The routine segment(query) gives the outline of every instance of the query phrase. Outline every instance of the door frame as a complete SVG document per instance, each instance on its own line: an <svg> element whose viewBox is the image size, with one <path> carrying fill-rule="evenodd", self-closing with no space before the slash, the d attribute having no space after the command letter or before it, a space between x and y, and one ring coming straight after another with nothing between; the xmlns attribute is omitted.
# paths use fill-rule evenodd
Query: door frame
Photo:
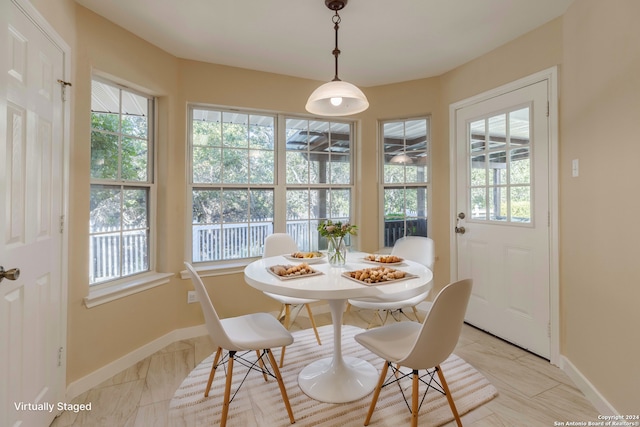
<svg viewBox="0 0 640 427"><path fill-rule="evenodd" d="M549 308L550 324L549 328L550 344L550 362L558 367L560 363L560 327L559 304L559 265L558 212L558 88L557 65L547 69L449 105L449 138L450 170L450 252L450 273L451 281L458 280L457 241L454 229L456 225L456 214L457 174L456 160L457 156L457 140L456 125L457 111L475 104L542 81L546 81L548 90L548 124L549 156L548 160L549 172L549 186L548 190L549 204L549 264L550 268L549 287Z"/></svg>
<svg viewBox="0 0 640 427"><path fill-rule="evenodd" d="M61 218L55 220L60 225L61 239L61 261L60 272L61 290L60 299L61 304L60 311L60 348L58 356L60 363L60 382L58 391L60 399L67 400L67 386L66 382L67 368L67 345L68 289L68 255L69 239L68 232L70 155L71 107L72 102L71 85L64 85L65 99L62 104L61 118L62 122L62 183ZM66 82L70 81L71 75L71 48L67 43L37 9L27 0L11 0L60 51L63 55L63 75L62 79Z"/></svg>

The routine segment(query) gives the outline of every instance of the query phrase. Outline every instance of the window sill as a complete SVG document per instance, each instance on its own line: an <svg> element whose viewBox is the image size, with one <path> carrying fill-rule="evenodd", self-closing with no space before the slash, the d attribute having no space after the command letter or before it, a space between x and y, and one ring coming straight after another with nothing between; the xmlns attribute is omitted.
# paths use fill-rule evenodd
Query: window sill
<svg viewBox="0 0 640 427"><path fill-rule="evenodd" d="M163 273L151 272L137 277L133 279L114 284L110 286L96 290L90 291L89 295L83 299L87 308L91 308L100 305L140 292L162 285L169 283L170 279L175 274L171 273Z"/></svg>
<svg viewBox="0 0 640 427"><path fill-rule="evenodd" d="M213 265L194 265L194 267L201 277L206 277L227 275L231 274L244 273L244 268L256 259L247 259L245 260L239 261L232 263L227 262L223 264ZM185 279L191 279L186 269L180 272L180 278Z"/></svg>

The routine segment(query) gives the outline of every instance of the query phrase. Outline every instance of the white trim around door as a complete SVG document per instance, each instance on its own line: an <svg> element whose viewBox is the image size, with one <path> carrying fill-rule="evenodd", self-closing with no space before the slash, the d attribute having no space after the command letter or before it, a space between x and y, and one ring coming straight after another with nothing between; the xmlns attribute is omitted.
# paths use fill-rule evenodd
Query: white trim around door
<svg viewBox="0 0 640 427"><path fill-rule="evenodd" d="M560 365L559 289L558 207L558 86L557 67L553 67L450 105L449 121L450 125L450 164L455 165L458 157L457 148L457 111L464 108L542 81L546 81L548 89L548 129L549 151L548 158L549 174L548 178L549 216L549 255L550 259L549 280L550 289L549 308L550 362L555 365ZM450 276L452 281L457 280L458 273L457 256L458 251L456 235L454 231L456 224L456 198L451 196L450 203ZM457 191L457 168L452 166L450 172L450 194L455 195Z"/></svg>

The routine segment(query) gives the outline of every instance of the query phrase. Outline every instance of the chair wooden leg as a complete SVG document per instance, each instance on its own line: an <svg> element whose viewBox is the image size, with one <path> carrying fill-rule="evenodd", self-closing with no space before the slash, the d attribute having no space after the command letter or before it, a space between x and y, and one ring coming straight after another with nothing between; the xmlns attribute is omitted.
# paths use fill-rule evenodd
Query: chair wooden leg
<svg viewBox="0 0 640 427"><path fill-rule="evenodd" d="M384 320L381 315L379 310L375 310L375 312L370 321L367 327L367 329L370 329L373 325L376 318L381 322L381 326L383 326L386 321L386 315ZM387 314L388 316L388 311Z"/></svg>
<svg viewBox="0 0 640 427"><path fill-rule="evenodd" d="M222 353L222 348L218 347L212 366L207 385L205 390L204 397L208 397L209 392L213 381L218 362Z"/></svg>
<svg viewBox="0 0 640 427"><path fill-rule="evenodd" d="M376 311L376 315L373 316L370 321L368 325L367 324L367 329L370 329L372 327L375 317L376 319L377 313Z"/></svg>
<svg viewBox="0 0 640 427"><path fill-rule="evenodd" d="M417 322L422 323L422 322L419 317L418 314L418 312L416 306L413 306L412 309Z"/></svg>
<svg viewBox="0 0 640 427"><path fill-rule="evenodd" d="M284 316L286 307L286 304L281 304L280 311L277 317L278 321L282 321L284 320Z"/></svg>
<svg viewBox="0 0 640 427"><path fill-rule="evenodd" d="M346 309L343 318L343 325L346 324L346 318L349 313L350 313L351 305L347 300Z"/></svg>
<svg viewBox="0 0 640 427"><path fill-rule="evenodd" d="M285 329L289 330L290 324L291 310L291 306L290 304L286 304L284 305L285 315L283 323ZM283 367L284 359L286 348L284 345L281 350L280 362L279 367Z"/></svg>
<svg viewBox="0 0 640 427"><path fill-rule="evenodd" d="M385 325L387 321L391 311L389 310L385 310L385 315L382 325L383 326Z"/></svg>
<svg viewBox="0 0 640 427"><path fill-rule="evenodd" d="M439 365L436 366L437 372L443 388L446 394L447 399L455 419L458 427L462 427L462 423L460 417L449 389L443 373Z"/></svg>
<svg viewBox="0 0 640 427"><path fill-rule="evenodd" d="M418 370L413 370L412 383L413 381L412 398L412 403L411 426L414 427L418 427L418 416L419 404L418 406L419 398L419 374Z"/></svg>
<svg viewBox="0 0 640 427"><path fill-rule="evenodd" d="M232 380L233 365L234 363L235 351L231 351L229 354L228 369L225 388L224 397L220 427L225 427L227 419L230 401L230 395Z"/></svg>
<svg viewBox="0 0 640 427"><path fill-rule="evenodd" d="M396 370L394 372L394 376L398 379L399 379L401 372L400 370L401 366L400 364L396 364Z"/></svg>
<svg viewBox="0 0 640 427"><path fill-rule="evenodd" d="M270 349L265 350L268 354L270 363L271 363L275 375L278 382L282 397L286 408L289 415L290 421L292 424L296 422L295 421L292 410L283 380L275 359Z"/></svg>
<svg viewBox="0 0 640 427"><path fill-rule="evenodd" d="M260 350L256 350L257 358L259 365L262 371L265 382L268 381L268 377L266 372L265 369L264 364L261 357Z"/></svg>
<svg viewBox="0 0 640 427"><path fill-rule="evenodd" d="M281 349L280 361L279 366L281 369L283 366L284 360L286 348L284 345Z"/></svg>
<svg viewBox="0 0 640 427"><path fill-rule="evenodd" d="M309 304L305 304L309 317L310 321L316 337L316 339L319 345L321 345L321 342L313 316L310 305Z"/></svg>
<svg viewBox="0 0 640 427"><path fill-rule="evenodd" d="M375 408L380 392L387 374L389 362L385 362L383 367L381 373L378 383L376 386L367 416L364 423L365 426L368 426Z"/></svg>
<svg viewBox="0 0 640 427"><path fill-rule="evenodd" d="M288 331L290 327L291 309L291 305L286 303L284 308L285 310L285 315L283 323L284 326Z"/></svg>

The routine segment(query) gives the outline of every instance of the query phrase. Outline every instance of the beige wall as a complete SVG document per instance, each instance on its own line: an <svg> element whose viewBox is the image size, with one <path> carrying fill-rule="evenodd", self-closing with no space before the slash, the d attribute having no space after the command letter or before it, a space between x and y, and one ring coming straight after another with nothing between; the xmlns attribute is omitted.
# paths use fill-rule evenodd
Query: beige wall
<svg viewBox="0 0 640 427"><path fill-rule="evenodd" d="M89 182L90 132L91 72L95 70L113 75L159 96L161 100L159 115L168 119L163 123L159 137L160 150L171 145L171 133L175 125L175 98L177 75L177 60L164 52L135 37L79 6L76 11L77 48L73 53L75 68L73 85L75 120L71 154L69 231L70 241L68 327L67 377L70 382L82 377L167 332L182 323L181 315L185 308L174 303L178 296L178 287L173 283L90 309L85 308L83 299L88 293L88 231L86 226L89 222ZM173 242L161 234L159 255L162 271L173 271L164 265ZM167 223L173 212L160 209L159 220L161 224ZM165 190L160 186L161 193Z"/></svg>
<svg viewBox="0 0 640 427"><path fill-rule="evenodd" d="M372 107L357 117L360 122L357 174L357 222L361 228L360 249L371 252L379 247L377 120L432 115L432 205L430 225L437 246L436 287L440 287L449 280L449 104L558 64L561 96L560 147L561 352L621 413L638 413L637 398L640 394L640 343L636 338L638 302L640 298L637 227L632 222L640 209L637 191L639 150L637 125L640 114L640 87L639 28L632 19L640 15L640 3L634 0L618 0L614 3L595 0L576 0L563 17L440 77L364 89ZM151 91L160 97L159 187L159 271L178 273L182 269L187 215L184 207L186 177L185 168L186 102L198 102L303 114L306 97L320 82L189 61L179 60L120 29L69 0L60 0L54 8L48 0L33 0L38 9L73 48L73 126L71 158L68 359L68 382L73 382L166 333L203 322L197 304L186 305L184 296L191 283L176 277L169 284L87 310L81 301L88 291L87 228L88 218L90 73L93 67ZM274 303L246 285L239 274L206 279L222 316L275 308ZM570 178L570 160L580 158L580 178Z"/></svg>
<svg viewBox="0 0 640 427"><path fill-rule="evenodd" d="M640 200L638 188L640 181L640 132L640 26L636 23L640 13L640 2L633 0L617 0L613 3L594 0L579 0L570 7L563 19L564 48L561 105L560 193L562 198L560 235L562 251L561 261L563 353L622 414L637 414L640 410L640 309L640 229L634 224L640 213ZM579 159L579 177L571 177L571 159Z"/></svg>

